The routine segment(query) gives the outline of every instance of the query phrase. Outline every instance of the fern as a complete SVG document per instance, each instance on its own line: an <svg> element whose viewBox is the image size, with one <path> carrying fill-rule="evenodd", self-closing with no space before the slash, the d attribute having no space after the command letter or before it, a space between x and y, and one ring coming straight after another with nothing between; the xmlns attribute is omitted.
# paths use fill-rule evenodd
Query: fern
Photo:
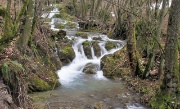
<svg viewBox="0 0 180 109"><path fill-rule="evenodd" d="M11 79L10 70L7 64L5 62L2 66L2 75L3 79L9 81Z"/></svg>

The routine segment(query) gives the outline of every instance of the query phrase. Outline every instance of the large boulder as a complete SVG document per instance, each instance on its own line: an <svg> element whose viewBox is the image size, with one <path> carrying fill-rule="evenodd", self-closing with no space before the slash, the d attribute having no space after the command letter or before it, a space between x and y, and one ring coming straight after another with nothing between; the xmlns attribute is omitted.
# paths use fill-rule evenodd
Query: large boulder
<svg viewBox="0 0 180 109"><path fill-rule="evenodd" d="M119 50L113 54L111 54L104 56L101 60L101 70L103 71L103 75L109 78L116 78L121 77L121 74L128 73L130 72L128 58L128 56L127 51L125 46L123 49Z"/></svg>
<svg viewBox="0 0 180 109"><path fill-rule="evenodd" d="M89 63L87 64L86 64L83 70L84 73L89 74L96 74L98 70L98 65L97 64Z"/></svg>
<svg viewBox="0 0 180 109"><path fill-rule="evenodd" d="M63 65L69 64L71 61L72 63L72 61L75 57L75 53L72 47L73 46L66 46L60 47L60 45L57 49L58 53L58 55Z"/></svg>

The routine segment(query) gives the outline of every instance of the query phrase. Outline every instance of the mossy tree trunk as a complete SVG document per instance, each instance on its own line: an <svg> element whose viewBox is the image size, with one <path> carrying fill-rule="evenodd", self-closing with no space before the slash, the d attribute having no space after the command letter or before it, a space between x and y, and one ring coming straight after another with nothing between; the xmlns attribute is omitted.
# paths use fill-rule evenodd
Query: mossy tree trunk
<svg viewBox="0 0 180 109"><path fill-rule="evenodd" d="M91 4L90 15L90 19L93 19L94 17L94 10L95 4L95 0L91 0Z"/></svg>
<svg viewBox="0 0 180 109"><path fill-rule="evenodd" d="M134 18L133 14L129 13L128 14L128 26L129 28L127 38L127 47L129 58L129 59L131 70L132 71L134 76L138 75L134 72L136 72L137 65L136 52L136 41L134 31L135 33L134 28L135 30L134 24L134 20L133 16ZM130 0L130 7L132 11L133 9L133 2L134 1Z"/></svg>
<svg viewBox="0 0 180 109"><path fill-rule="evenodd" d="M0 41L1 43L5 43L10 39L13 37L12 26L12 22L10 10L11 10L11 5L12 1L11 0L7 0L7 5L5 14L5 18L3 19L5 19L4 30L3 29L4 32L3 37Z"/></svg>
<svg viewBox="0 0 180 109"><path fill-rule="evenodd" d="M172 3L170 11L169 19L168 24L168 36L166 41L165 50L165 67L164 78L163 82L164 90L168 91L169 95L169 96L173 96L178 90L179 87L180 89L180 79L179 64L178 60L179 56L178 51L178 41L180 25L180 6L180 0L173 0Z"/></svg>
<svg viewBox="0 0 180 109"><path fill-rule="evenodd" d="M35 0L29 0L27 11L26 19L24 20L26 20L25 23L22 35L20 36L18 44L20 50L21 48L21 50L27 47L29 39L32 34L32 29L34 16L34 12Z"/></svg>

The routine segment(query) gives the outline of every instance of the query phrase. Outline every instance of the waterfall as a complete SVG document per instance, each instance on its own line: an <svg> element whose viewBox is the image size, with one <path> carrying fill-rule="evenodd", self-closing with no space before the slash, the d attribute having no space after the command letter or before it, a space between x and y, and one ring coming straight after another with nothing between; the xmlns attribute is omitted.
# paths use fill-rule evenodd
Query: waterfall
<svg viewBox="0 0 180 109"><path fill-rule="evenodd" d="M118 94L113 92L113 88L117 86L122 90L122 88L124 85L121 83L111 81L105 77L103 75L103 71L100 70L100 61L103 56L110 54L112 54L117 51L121 49L126 43L126 42L119 40L114 40L107 37L107 35L100 34L88 33L88 38L86 39L80 37L76 37L75 34L79 28L79 27L78 23L74 22L72 22L77 24L75 29L67 29L69 28L63 29L67 32L67 36L66 36L69 40L73 40L73 42L72 47L75 53L75 57L72 62L68 65L64 66L59 70L57 72L60 79L59 80L62 84L59 90L55 89L58 91L53 91L53 93L58 93L51 97L55 97L53 102L52 100L48 106L51 105L59 107L65 104L72 103L71 100L74 101L82 99L82 97L80 97L83 93L88 92L88 97L86 94L86 99L93 99L94 97L91 98L89 95L91 91L95 91L100 95L101 95L102 91L106 90L110 88L112 89L112 94ZM50 24L52 30L55 31L59 31L59 29L54 27L56 23L60 23L65 24L72 21L61 20L63 19L58 18L54 18L52 17L56 14L60 14L57 8L54 9L54 10L49 13L45 13L41 16L44 18L50 18L52 22L45 22ZM98 65L99 67L97 74L92 75L88 75L82 72L84 67L87 63L92 63ZM133 100L129 99L129 103L125 102L126 108L129 109L146 109L142 107L137 103L132 103ZM85 54L85 50L83 46L83 42L84 42L88 40L91 53L91 59L88 59L86 55ZM115 44L115 47L109 50L109 48L107 51L106 46L107 42L111 42ZM95 41L99 43L95 45L99 47L100 56L96 56L97 49L94 48L93 41ZM127 100L124 98L117 101L112 101L119 105L124 104L123 99ZM127 88L123 88L126 91L121 92L123 95L128 93L126 89ZM112 96L112 100L111 97L109 101L114 100ZM96 37L96 41L92 39ZM121 109L117 106L116 105L117 109ZM132 96L126 96L126 98L130 97ZM56 49L56 54L57 52L57 47ZM84 103L83 101L79 103ZM75 99L72 98L75 97ZM68 103L66 101L68 100ZM110 105L113 106L113 104ZM77 94L77 99L76 97ZM88 103L89 105L89 100Z"/></svg>
<svg viewBox="0 0 180 109"><path fill-rule="evenodd" d="M120 50L125 43L122 41L110 39L105 35L99 35L94 34L96 35L90 35L92 36L87 38L89 39L84 39L80 37L71 36L67 36L70 40L75 39L74 42L74 44L72 46L74 50L75 54L75 57L73 61L68 65L61 68L62 69L58 71L58 74L60 78L60 82L65 86L67 85L67 86L75 84L76 80L80 78L84 75L85 75L82 71L82 70L87 63L93 63L99 65L99 67L100 69L100 61L103 56L108 54L112 54L118 50ZM92 44L93 41L93 37L101 37L102 39L100 42L98 39L98 44L100 48L101 55L98 59L94 52L94 48ZM82 43L86 41L89 41L91 49L91 53L92 59L88 59L84 52L83 44ZM108 51L106 50L105 45L107 41L111 41L112 42L117 43L117 46L114 48ZM94 76L94 78L98 79L102 80L101 79L105 80L107 79L103 76L103 72L99 69L99 70Z"/></svg>

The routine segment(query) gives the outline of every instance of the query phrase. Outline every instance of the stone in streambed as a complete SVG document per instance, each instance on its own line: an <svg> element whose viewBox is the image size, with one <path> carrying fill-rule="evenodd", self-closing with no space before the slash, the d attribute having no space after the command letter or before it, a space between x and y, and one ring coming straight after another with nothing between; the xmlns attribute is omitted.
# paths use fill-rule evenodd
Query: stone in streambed
<svg viewBox="0 0 180 109"><path fill-rule="evenodd" d="M72 47L73 46L66 46L62 47L58 47L58 55L63 65L65 65L71 62L72 62L72 61L75 57L75 53Z"/></svg>
<svg viewBox="0 0 180 109"><path fill-rule="evenodd" d="M114 48L116 48L116 44L113 42L108 41L105 45L105 47L108 51Z"/></svg>
<svg viewBox="0 0 180 109"><path fill-rule="evenodd" d="M88 59L92 59L91 50L90 44L89 41L85 41L81 44L83 45L84 52Z"/></svg>
<svg viewBox="0 0 180 109"><path fill-rule="evenodd" d="M100 57L101 55L101 50L99 45L97 44L100 42L96 41L94 41L93 40L92 45L94 49L94 52L95 56Z"/></svg>
<svg viewBox="0 0 180 109"><path fill-rule="evenodd" d="M97 64L89 63L87 64L86 64L83 70L84 73L89 74L96 74L98 70L98 65Z"/></svg>
<svg viewBox="0 0 180 109"><path fill-rule="evenodd" d="M122 74L128 74L130 71L129 67L128 56L127 52L126 47L121 48L123 49L117 51L113 54L111 54L107 55L102 58L101 59L101 70L103 71L103 75L109 78L117 78L121 77Z"/></svg>

